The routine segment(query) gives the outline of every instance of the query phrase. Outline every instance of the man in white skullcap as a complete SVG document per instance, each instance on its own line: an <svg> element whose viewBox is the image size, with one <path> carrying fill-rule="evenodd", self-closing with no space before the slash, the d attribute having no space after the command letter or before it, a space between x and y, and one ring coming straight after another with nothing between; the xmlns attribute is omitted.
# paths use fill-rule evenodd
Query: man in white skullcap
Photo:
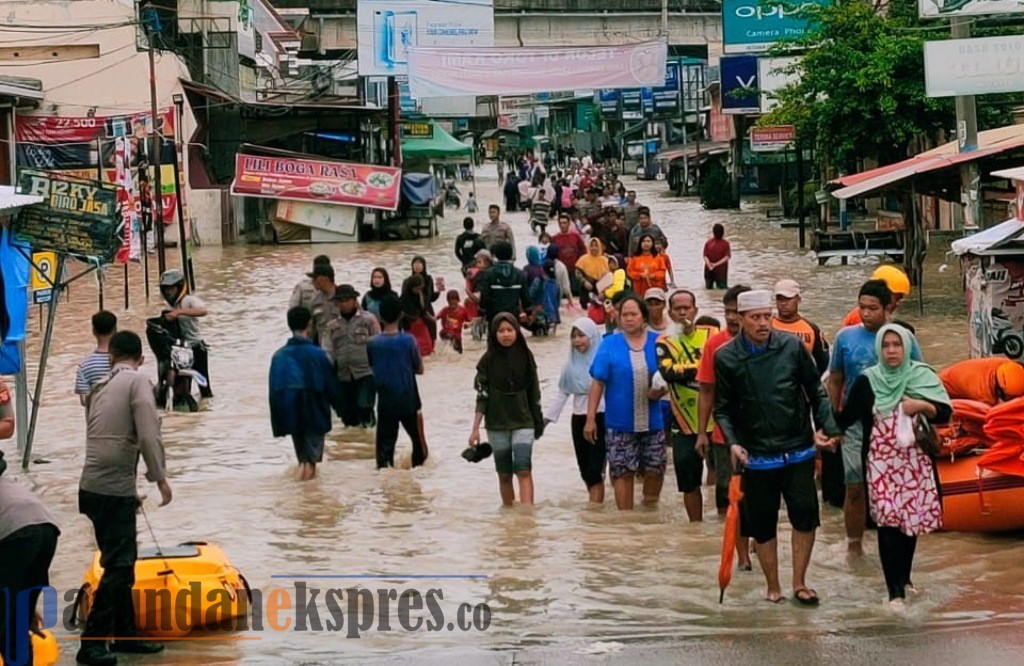
<svg viewBox="0 0 1024 666"><path fill-rule="evenodd" d="M757 554L767 581L767 600L777 603L783 599L778 573L777 528L780 503L784 498L793 533L792 540L793 562L792 591L798 603L817 606L819 599L815 590L806 585L805 578L819 521L819 507L814 479L816 446L827 447L840 432L834 421L828 398L813 360L796 336L772 331L773 292L766 290L754 290L739 294L737 302L741 326L740 334L718 350L715 359L716 383L714 417L721 428L737 469L743 471L745 500L741 516L741 533L755 540Z"/></svg>

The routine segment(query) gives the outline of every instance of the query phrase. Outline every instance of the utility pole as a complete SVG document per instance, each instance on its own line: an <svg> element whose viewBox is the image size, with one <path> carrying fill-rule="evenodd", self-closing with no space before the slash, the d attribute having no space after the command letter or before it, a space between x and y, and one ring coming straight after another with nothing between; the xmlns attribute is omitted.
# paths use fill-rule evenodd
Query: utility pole
<svg viewBox="0 0 1024 666"><path fill-rule="evenodd" d="M980 171L977 162L963 164L960 168L961 184L961 196L964 206L964 227L981 228L980 201ZM976 104L974 95L968 96L955 96L958 153L964 153L978 149ZM962 17L954 17L950 19L951 29L951 37L955 39L971 38L971 19Z"/></svg>
<svg viewBox="0 0 1024 666"><path fill-rule="evenodd" d="M667 40L669 35L668 20L668 0L661 0L661 35Z"/></svg>
<svg viewBox="0 0 1024 666"><path fill-rule="evenodd" d="M166 269L161 176L161 156L162 142L158 128L158 116L157 88L155 66L155 41L159 22L155 8L149 5L150 18L143 23L147 27L148 55L150 85L152 148L151 163L154 169L153 184L151 196L152 216L157 236L156 241L158 257L158 269L161 276ZM148 234L144 230L141 242L141 252L148 253Z"/></svg>

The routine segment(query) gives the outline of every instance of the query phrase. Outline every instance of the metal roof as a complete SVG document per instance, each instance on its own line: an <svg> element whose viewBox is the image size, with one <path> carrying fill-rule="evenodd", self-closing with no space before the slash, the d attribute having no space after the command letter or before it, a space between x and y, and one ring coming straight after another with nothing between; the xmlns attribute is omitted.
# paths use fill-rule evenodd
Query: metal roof
<svg viewBox="0 0 1024 666"><path fill-rule="evenodd" d="M40 203L44 201L44 197L35 195L18 194L14 186L0 186L0 214L9 214L23 207Z"/></svg>

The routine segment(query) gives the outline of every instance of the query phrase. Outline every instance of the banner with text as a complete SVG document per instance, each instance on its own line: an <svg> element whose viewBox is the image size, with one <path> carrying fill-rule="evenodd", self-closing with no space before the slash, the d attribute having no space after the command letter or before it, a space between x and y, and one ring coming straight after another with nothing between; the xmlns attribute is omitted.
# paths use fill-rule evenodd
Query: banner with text
<svg viewBox="0 0 1024 666"><path fill-rule="evenodd" d="M810 25L810 19L806 13L807 9L814 6L831 4L831 0L807 0L799 4L787 2L776 4L763 3L759 0L722 0L723 53L766 52L777 42L793 41L803 37Z"/></svg>
<svg viewBox="0 0 1024 666"><path fill-rule="evenodd" d="M927 18L949 17L953 16L1024 13L1024 5L1018 0L960 0L951 2L946 0L919 0L919 17Z"/></svg>
<svg viewBox="0 0 1024 666"><path fill-rule="evenodd" d="M587 88L634 88L664 85L667 56L667 42L661 40L628 45L596 47L500 48L444 48L410 47L408 65L411 93L414 98L458 96L470 94L483 95L505 95L528 94L539 91L560 91Z"/></svg>
<svg viewBox="0 0 1024 666"><path fill-rule="evenodd" d="M98 181L73 178L48 172L24 169L18 171L18 193L45 197L43 202L20 210L12 228L16 239L30 244L34 250L51 250L105 263L112 261L123 243L123 237L118 237L124 230L119 201L118 188Z"/></svg>
<svg viewBox="0 0 1024 666"><path fill-rule="evenodd" d="M326 203L394 210L398 207L401 170L393 167L308 159L238 154L236 158L236 172L231 188L231 195Z"/></svg>
<svg viewBox="0 0 1024 666"><path fill-rule="evenodd" d="M924 42L924 51L926 96L931 97L940 97L1020 92L1024 91L1024 35L1006 35L994 37Z"/></svg>
<svg viewBox="0 0 1024 666"><path fill-rule="evenodd" d="M73 177L89 179L101 177L104 182L118 184L124 176L118 170L117 138L121 138L130 143L130 161L121 167L129 170L136 194L149 190L139 181L153 182L151 147L147 139L151 131L151 114L146 112L114 116L79 117L18 115L15 122L17 163L18 168L60 172ZM166 108L159 112L157 130L161 138L161 165L162 212L165 225L177 222L178 195L175 191L172 165L176 160L175 138L176 134L174 108ZM140 179L140 169L146 169L146 175ZM143 203L137 195L136 206Z"/></svg>
<svg viewBox="0 0 1024 666"><path fill-rule="evenodd" d="M390 76L406 73L410 48L416 46L473 48L492 46L494 38L493 0L358 0L356 21L358 73L362 76Z"/></svg>

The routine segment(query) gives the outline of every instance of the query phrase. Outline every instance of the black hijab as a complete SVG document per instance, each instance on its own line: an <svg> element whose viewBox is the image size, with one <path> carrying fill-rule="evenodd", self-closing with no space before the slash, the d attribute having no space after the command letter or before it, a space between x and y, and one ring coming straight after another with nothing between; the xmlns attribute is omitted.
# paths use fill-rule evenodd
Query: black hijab
<svg viewBox="0 0 1024 666"><path fill-rule="evenodd" d="M395 293L391 284L389 275L386 269L382 267L377 267L372 270L371 276L370 288L366 294L371 298L378 301L382 300L385 296ZM374 287L372 278L374 273L381 273L384 278L384 284L380 287Z"/></svg>
<svg viewBox="0 0 1024 666"><path fill-rule="evenodd" d="M404 315L409 318L414 319L421 317L424 313L425 307L424 308L425 292L418 295L413 291L414 287L423 285L424 281L420 275L413 275L403 281L400 299L401 308Z"/></svg>
<svg viewBox="0 0 1024 666"><path fill-rule="evenodd" d="M426 260L422 255L413 256L410 266L411 270L413 265L417 262L423 263L423 273L419 274L422 278L424 283L424 302L428 310L432 312L432 303L437 300L438 295L435 289L435 284L433 278L429 275ZM417 275L414 271L412 275Z"/></svg>
<svg viewBox="0 0 1024 666"><path fill-rule="evenodd" d="M511 394L526 390L537 372L534 357L528 347L517 319L509 313L500 313L490 322L487 350L479 361L477 368L486 374L491 390L498 393ZM509 322L517 332L516 341L509 347L504 347L497 341L497 329L502 322Z"/></svg>

